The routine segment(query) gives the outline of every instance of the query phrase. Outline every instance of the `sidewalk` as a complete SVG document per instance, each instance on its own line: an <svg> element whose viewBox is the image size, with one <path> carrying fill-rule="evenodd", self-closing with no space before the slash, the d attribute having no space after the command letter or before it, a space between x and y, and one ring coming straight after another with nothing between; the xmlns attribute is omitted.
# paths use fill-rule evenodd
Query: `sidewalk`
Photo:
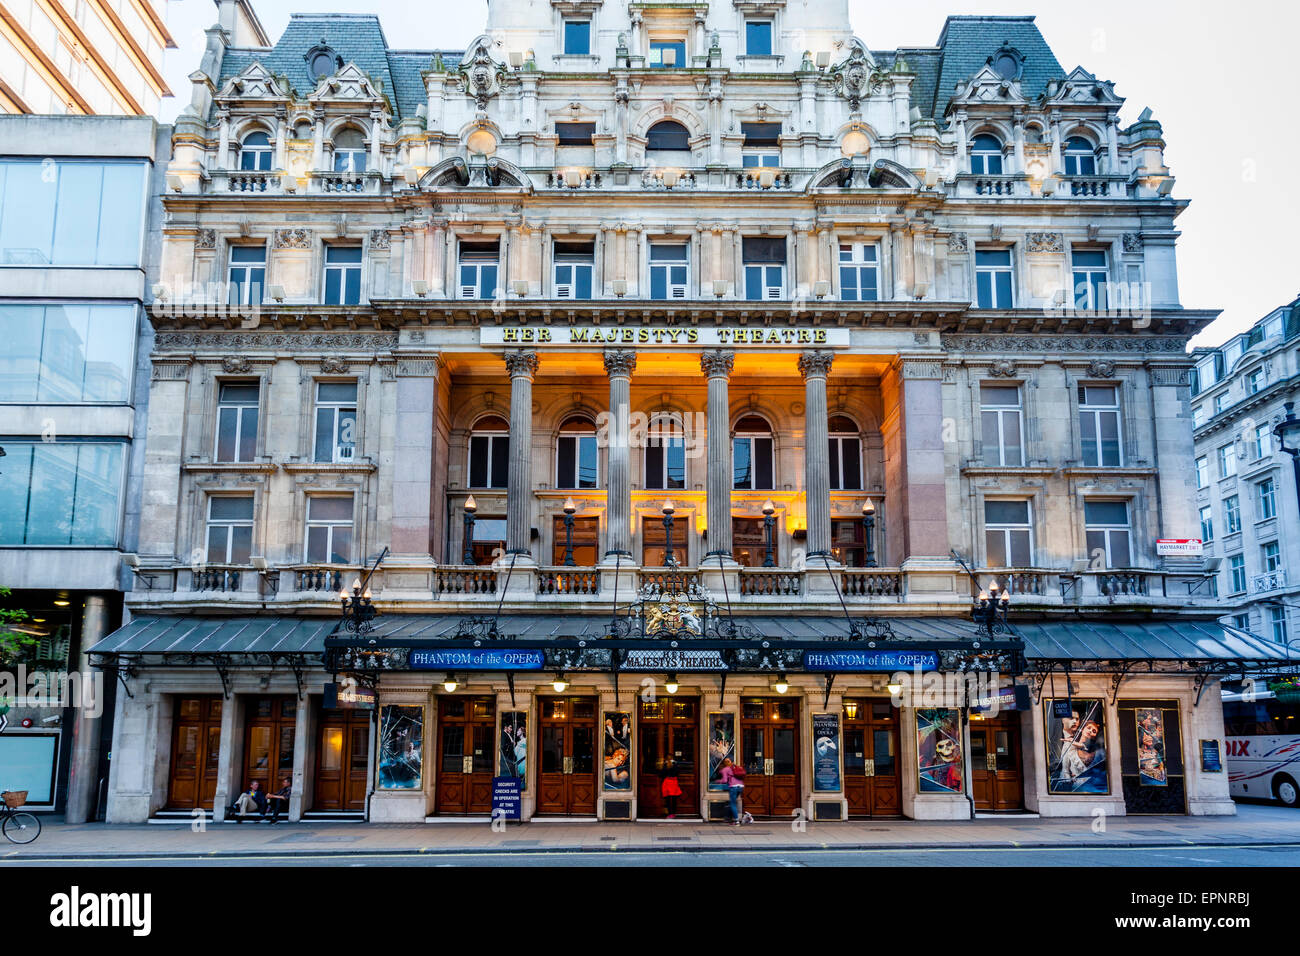
<svg viewBox="0 0 1300 956"><path fill-rule="evenodd" d="M800 833L783 821L761 821L741 828L699 823L513 823L499 833L486 823L392 824L211 824L202 832L193 832L189 825L70 825L47 819L40 837L32 844L17 847L0 840L0 862L51 860L92 863L98 859L202 859L384 854L511 854L594 851L680 851L836 849L846 850L944 848L948 849L1131 847L1215 845L1291 845L1300 856L1300 811L1270 806L1240 805L1238 816L1201 818L1178 816L1109 817L1102 832L1094 832L1092 818L1058 820L1021 817L954 822L880 821L810 824Z"/></svg>

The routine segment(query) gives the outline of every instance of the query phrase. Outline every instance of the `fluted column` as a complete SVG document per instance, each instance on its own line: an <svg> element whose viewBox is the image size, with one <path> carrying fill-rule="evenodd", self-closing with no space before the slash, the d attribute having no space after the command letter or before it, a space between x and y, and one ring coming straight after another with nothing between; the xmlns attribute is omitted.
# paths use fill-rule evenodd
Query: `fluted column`
<svg viewBox="0 0 1300 956"><path fill-rule="evenodd" d="M809 554L829 555L831 548L830 488L827 379L835 354L828 350L804 351L799 357L798 366L805 382L805 481L807 524L807 542Z"/></svg>
<svg viewBox="0 0 1300 956"><path fill-rule="evenodd" d="M511 380L510 433L510 449L507 496L507 551L523 557L530 554L530 521L532 430L532 384L540 363L534 350L518 350L506 353L505 361Z"/></svg>
<svg viewBox="0 0 1300 956"><path fill-rule="evenodd" d="M607 455L607 535L606 558L622 552L625 560L630 557L632 544L630 523L631 503L629 429L630 413L630 378L636 366L636 351L629 350L609 350L604 353L604 361L609 379L609 421Z"/></svg>
<svg viewBox="0 0 1300 956"><path fill-rule="evenodd" d="M728 560L732 560L731 498L733 487L732 449L730 432L729 377L734 367L734 352L726 349L705 350L701 355L701 368L707 378L707 446L706 513L709 549L706 556L716 561L716 556L721 553Z"/></svg>

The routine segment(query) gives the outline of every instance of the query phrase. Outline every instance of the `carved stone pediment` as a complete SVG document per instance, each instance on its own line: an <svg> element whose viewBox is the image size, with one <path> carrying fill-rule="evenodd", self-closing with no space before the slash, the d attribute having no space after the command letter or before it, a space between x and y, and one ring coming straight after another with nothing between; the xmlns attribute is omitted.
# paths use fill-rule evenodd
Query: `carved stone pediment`
<svg viewBox="0 0 1300 956"><path fill-rule="evenodd" d="M507 75L507 69L504 63L498 63L492 57L490 50L491 40L486 37L480 37L474 44L461 62L458 72L461 83L467 95L474 99L479 110L485 110L490 99L499 93Z"/></svg>
<svg viewBox="0 0 1300 956"><path fill-rule="evenodd" d="M1126 101L1115 94L1113 82L1098 80L1096 76L1081 67L1076 67L1063 82L1053 81L1048 84L1043 100L1044 106L1063 107L1086 105L1118 108Z"/></svg>
<svg viewBox="0 0 1300 956"><path fill-rule="evenodd" d="M309 98L313 104L344 102L351 104L386 105L385 95L380 84L373 80L353 62L349 62L333 75L322 79Z"/></svg>
<svg viewBox="0 0 1300 956"><path fill-rule="evenodd" d="M952 107L962 107L977 106L981 104L994 104L1001 105L1026 103L1019 80L1005 78L995 71L992 66L986 64L970 78L958 84L955 96L952 101Z"/></svg>
<svg viewBox="0 0 1300 956"><path fill-rule="evenodd" d="M219 104L228 105L233 102L256 101L278 103L286 102L290 97L288 79L271 73L259 62L254 62L238 74L230 78L214 98Z"/></svg>

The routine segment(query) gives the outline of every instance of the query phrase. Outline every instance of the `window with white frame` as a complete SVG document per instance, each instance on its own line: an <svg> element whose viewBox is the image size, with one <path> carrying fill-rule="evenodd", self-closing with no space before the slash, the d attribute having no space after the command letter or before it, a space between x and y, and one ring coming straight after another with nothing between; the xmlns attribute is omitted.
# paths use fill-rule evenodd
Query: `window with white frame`
<svg viewBox="0 0 1300 956"><path fill-rule="evenodd" d="M1026 500L986 500L984 504L986 559L986 566L992 568L1032 568L1033 541L1030 502Z"/></svg>
<svg viewBox="0 0 1300 956"><path fill-rule="evenodd" d="M318 382L317 388L315 413L314 456L315 462L332 463L352 462L355 458L357 414L357 382Z"/></svg>
<svg viewBox="0 0 1300 956"><path fill-rule="evenodd" d="M353 496L312 495L307 497L307 514L305 548L305 562L311 564L352 564L353 512Z"/></svg>
<svg viewBox="0 0 1300 956"><path fill-rule="evenodd" d="M1081 176L1093 176L1097 174L1096 152L1092 144L1086 139L1082 137L1070 137L1064 145L1064 160L1065 174L1070 177Z"/></svg>
<svg viewBox="0 0 1300 956"><path fill-rule="evenodd" d="M1230 555L1228 560L1230 577L1230 593L1235 594L1244 593L1247 588L1246 574L1243 554Z"/></svg>
<svg viewBox="0 0 1300 956"><path fill-rule="evenodd" d="M780 167L780 145L779 140L782 130L782 124L771 122L741 122L741 128L744 139L742 150L742 168Z"/></svg>
<svg viewBox="0 0 1300 956"><path fill-rule="evenodd" d="M1103 311L1107 309L1109 275L1107 253L1103 250L1078 249L1072 251L1072 259L1075 305L1076 309Z"/></svg>
<svg viewBox="0 0 1300 956"><path fill-rule="evenodd" d="M879 297L879 246L873 242L839 243L839 262L840 296L843 301L877 301Z"/></svg>
<svg viewBox="0 0 1300 956"><path fill-rule="evenodd" d="M326 247L324 275L324 305L351 305L360 304L361 297L362 247L358 245L347 245L331 244Z"/></svg>
<svg viewBox="0 0 1300 956"><path fill-rule="evenodd" d="M206 533L206 562L210 565L225 565L246 566L250 563L252 544L254 501L253 495L212 496L208 500L208 509Z"/></svg>
<svg viewBox="0 0 1300 956"><path fill-rule="evenodd" d="M1019 385L980 385L981 439L984 464L988 466L1020 466L1024 464L1022 432L1022 414Z"/></svg>
<svg viewBox="0 0 1300 956"><path fill-rule="evenodd" d="M1272 444L1273 434L1271 425L1263 424L1255 427L1251 444L1252 458L1256 460L1272 455Z"/></svg>
<svg viewBox="0 0 1300 956"><path fill-rule="evenodd" d="M975 271L976 276L977 307L984 309L1010 309L1014 307L1014 275L1011 249L977 249L975 253L976 265Z"/></svg>
<svg viewBox="0 0 1300 956"><path fill-rule="evenodd" d="M733 440L733 489L738 490L761 490L774 488L774 443L770 424L762 416L751 415L743 418L737 423Z"/></svg>
<svg viewBox="0 0 1300 956"><path fill-rule="evenodd" d="M563 50L565 55L591 55L591 21L587 19L573 19L565 18L563 22Z"/></svg>
<svg viewBox="0 0 1300 956"><path fill-rule="evenodd" d="M652 420L647 431L644 459L644 488L656 490L681 489L686 487L686 463L684 433L680 423L667 416L659 416Z"/></svg>
<svg viewBox="0 0 1300 956"><path fill-rule="evenodd" d="M1262 521L1276 517L1276 484L1273 478L1269 478L1256 483L1257 520Z"/></svg>
<svg viewBox="0 0 1300 956"><path fill-rule="evenodd" d="M688 298L689 276L689 259L688 244L682 243L651 242L649 252L650 298L654 300L684 299Z"/></svg>
<svg viewBox="0 0 1300 956"><path fill-rule="evenodd" d="M745 54L752 57L761 56L770 56L774 55L773 21L769 19L762 19L746 18L745 23L745 37L746 43Z"/></svg>
<svg viewBox="0 0 1300 956"><path fill-rule="evenodd" d="M271 171L273 161L273 150L267 133L259 131L250 133L245 137L240 145L239 156L239 168L244 171Z"/></svg>
<svg viewBox="0 0 1300 956"><path fill-rule="evenodd" d="M219 384L218 395L218 411L215 450L215 462L220 463L233 463L252 462L256 456L260 395L260 385L256 382L227 382Z"/></svg>
<svg viewBox="0 0 1300 956"><path fill-rule="evenodd" d="M469 488L505 488L508 484L509 462L509 426L502 418L489 416L478 421L472 429L469 446Z"/></svg>
<svg viewBox="0 0 1300 956"><path fill-rule="evenodd" d="M1079 385L1078 390L1080 417L1082 462L1087 467L1121 466L1121 439L1119 389L1117 385Z"/></svg>
<svg viewBox="0 0 1300 956"><path fill-rule="evenodd" d="M1280 547L1278 541L1274 541L1261 544L1261 559L1263 572L1270 573L1278 571L1281 567L1281 560Z"/></svg>
<svg viewBox="0 0 1300 956"><path fill-rule="evenodd" d="M230 256L228 276L228 305L254 305L262 303L266 268L266 245L239 245L230 247Z"/></svg>
<svg viewBox="0 0 1300 956"><path fill-rule="evenodd" d="M1216 415L1222 412L1228 405L1231 397L1229 391L1224 391L1215 396L1214 403L1214 412Z"/></svg>
<svg viewBox="0 0 1300 956"><path fill-rule="evenodd" d="M556 462L556 489L593 489L598 487L598 457L596 427L589 419L573 417L562 423L557 439Z"/></svg>
<svg viewBox="0 0 1300 956"><path fill-rule="evenodd" d="M834 491L854 491L863 489L862 449L860 435L855 422L844 416L834 416L828 421L829 436L830 488Z"/></svg>
<svg viewBox="0 0 1300 956"><path fill-rule="evenodd" d="M367 167L367 156L363 135L359 130L349 128L339 131L333 139L333 159L334 171L349 173L364 173Z"/></svg>
<svg viewBox="0 0 1300 956"><path fill-rule="evenodd" d="M594 242L555 241L553 254L554 294L557 299L587 300L592 298L593 292L594 257Z"/></svg>
<svg viewBox="0 0 1300 956"><path fill-rule="evenodd" d="M1207 457L1202 456L1197 458L1195 462L1196 480L1196 488L1201 489L1208 487L1209 481L1209 466Z"/></svg>
<svg viewBox="0 0 1300 956"><path fill-rule="evenodd" d="M1119 569L1131 567L1130 531L1128 503L1123 501L1085 501L1085 514L1086 543L1090 558L1103 558L1106 568Z"/></svg>
<svg viewBox="0 0 1300 956"><path fill-rule="evenodd" d="M1232 619L1234 627L1244 631L1249 631L1250 627L1250 613L1235 614Z"/></svg>
<svg viewBox="0 0 1300 956"><path fill-rule="evenodd" d="M1208 411L1205 403L1201 403L1193 407L1193 423L1195 429L1204 424L1208 421Z"/></svg>
<svg viewBox="0 0 1300 956"><path fill-rule="evenodd" d="M981 134L974 137L971 144L970 161L972 174L979 175L1001 175L1003 171L1003 161L1002 144L997 138L989 134Z"/></svg>
<svg viewBox="0 0 1300 956"><path fill-rule="evenodd" d="M1224 512L1225 534L1235 534L1241 532L1240 500L1236 494L1224 499Z"/></svg>
<svg viewBox="0 0 1300 956"><path fill-rule="evenodd" d="M1282 606L1271 606L1269 610L1270 614L1270 626L1272 639L1279 644L1287 644L1287 631L1286 608Z"/></svg>
<svg viewBox="0 0 1300 956"><path fill-rule="evenodd" d="M1259 367L1248 373L1246 377L1246 391L1248 395L1255 394L1261 390L1266 385L1266 375L1263 367Z"/></svg>
<svg viewBox="0 0 1300 956"><path fill-rule="evenodd" d="M482 242L460 241L459 246L458 277L458 299L493 299L497 296L499 283L500 249L499 241Z"/></svg>
<svg viewBox="0 0 1300 956"><path fill-rule="evenodd" d="M786 255L786 242L784 238L744 237L742 241L742 254L745 282L745 299L750 300L775 300L783 298Z"/></svg>
<svg viewBox="0 0 1300 956"><path fill-rule="evenodd" d="M1220 479L1235 476L1237 469L1236 445L1234 441L1217 448L1217 454L1219 474Z"/></svg>
<svg viewBox="0 0 1300 956"><path fill-rule="evenodd" d="M1201 539L1203 543L1209 543L1213 541L1214 535L1212 509L1210 506L1204 506L1199 509Z"/></svg>

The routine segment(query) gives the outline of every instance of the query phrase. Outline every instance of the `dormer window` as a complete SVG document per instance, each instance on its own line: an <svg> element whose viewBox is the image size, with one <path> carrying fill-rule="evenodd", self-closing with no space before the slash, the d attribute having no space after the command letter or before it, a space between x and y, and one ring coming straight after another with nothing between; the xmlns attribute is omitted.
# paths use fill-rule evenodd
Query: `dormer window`
<svg viewBox="0 0 1300 956"><path fill-rule="evenodd" d="M977 175L1003 175L1003 165L1002 144L997 138L989 134L981 134L973 137L971 153L971 173Z"/></svg>
<svg viewBox="0 0 1300 956"><path fill-rule="evenodd" d="M1008 48L1003 48L989 60L989 64L998 75L1006 80L1017 80L1021 75L1024 59L1018 51Z"/></svg>
<svg viewBox="0 0 1300 956"><path fill-rule="evenodd" d="M334 139L334 171L358 173L366 171L366 155L364 137L357 129L347 129L338 133Z"/></svg>
<svg viewBox="0 0 1300 956"><path fill-rule="evenodd" d="M310 49L304 56L313 80L319 81L333 74L344 65L340 56L322 40L320 44Z"/></svg>
<svg viewBox="0 0 1300 956"><path fill-rule="evenodd" d="M1091 144L1085 139L1081 137L1072 137L1065 142L1064 163L1066 176L1094 176L1097 172L1097 166L1095 152Z"/></svg>
<svg viewBox="0 0 1300 956"><path fill-rule="evenodd" d="M253 132L246 136L240 146L240 169L248 171L269 171L272 167L272 149L268 135L264 132Z"/></svg>

